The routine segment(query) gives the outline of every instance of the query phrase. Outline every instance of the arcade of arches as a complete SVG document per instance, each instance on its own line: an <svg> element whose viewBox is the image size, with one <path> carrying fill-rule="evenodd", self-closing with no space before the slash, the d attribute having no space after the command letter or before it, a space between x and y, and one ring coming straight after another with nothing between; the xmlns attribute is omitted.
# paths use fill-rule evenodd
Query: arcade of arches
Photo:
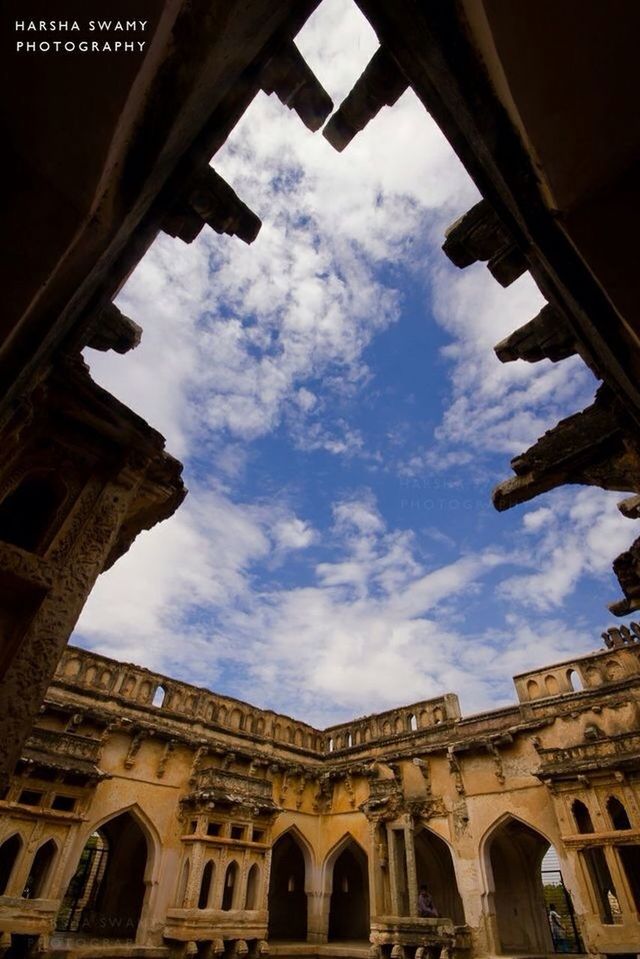
<svg viewBox="0 0 640 959"><path fill-rule="evenodd" d="M496 712L463 718L453 693L323 729L70 646L64 653L39 718L0 802L0 951L13 958L35 951L63 959L141 955L171 959L303 955L413 959L571 955L628 956L640 939L640 646L609 630L606 649L515 677L518 702ZM563 934L550 922L550 909L559 917Z"/></svg>

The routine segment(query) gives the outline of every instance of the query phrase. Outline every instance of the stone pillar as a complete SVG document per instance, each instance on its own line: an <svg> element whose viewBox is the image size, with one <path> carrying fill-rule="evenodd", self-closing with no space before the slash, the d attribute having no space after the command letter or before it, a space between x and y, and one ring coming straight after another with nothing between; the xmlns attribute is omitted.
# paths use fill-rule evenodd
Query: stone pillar
<svg viewBox="0 0 640 959"><path fill-rule="evenodd" d="M329 914L331 893L323 890L307 890L307 941L316 944L322 944L328 941Z"/></svg>
<svg viewBox="0 0 640 959"><path fill-rule="evenodd" d="M384 876L381 858L379 854L379 844L378 840L379 822L375 820L369 820L369 844L368 867L370 906L370 917L384 915Z"/></svg>
<svg viewBox="0 0 640 959"><path fill-rule="evenodd" d="M398 871L399 865L397 861L395 838L393 829L389 823L386 827L387 835L387 839L389 870L389 874L391 909L392 915L396 916L400 915L400 899L399 892Z"/></svg>
<svg viewBox="0 0 640 959"><path fill-rule="evenodd" d="M35 555L5 543L0 550L0 568L3 575L25 585L38 598L34 613L7 668L0 686L0 727L3 731L0 747L0 775L10 774L19 758L25 736L42 702L63 650L75 625L89 593L106 562L142 477L123 473L117 480L105 483L93 507L67 548L67 554L62 561Z"/></svg>
<svg viewBox="0 0 640 959"><path fill-rule="evenodd" d="M411 817L407 815L404 827L405 848L409 908L409 913L411 917L418 917L418 895L417 876L414 835L414 825Z"/></svg>

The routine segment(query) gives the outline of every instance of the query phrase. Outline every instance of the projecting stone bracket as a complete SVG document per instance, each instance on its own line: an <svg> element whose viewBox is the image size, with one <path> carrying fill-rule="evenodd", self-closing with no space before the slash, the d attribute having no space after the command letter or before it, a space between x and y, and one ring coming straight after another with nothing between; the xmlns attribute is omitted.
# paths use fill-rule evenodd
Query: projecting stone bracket
<svg viewBox="0 0 640 959"><path fill-rule="evenodd" d="M113 350L120 354L124 354L138 346L141 340L142 328L132 320L121 312L115 304L109 302L97 315L91 324L86 345L91 348L101 351Z"/></svg>
<svg viewBox="0 0 640 959"><path fill-rule="evenodd" d="M507 287L526 271L528 264L522 252L516 245L511 236L487 200L481 200L464 215L452 224L446 232L442 249L451 262L459 268L464 268L478 261L487 262L487 267L494 277L503 287Z"/></svg>
<svg viewBox="0 0 640 959"><path fill-rule="evenodd" d="M561 421L536 442L529 450L513 459L511 464L516 476L498 485L493 494L493 504L500 512L529 500L540 494L565 484L595 485L605 489L636 491L640 486L640 454L631 439L631 433L623 428L624 418L608 391L603 387L598 392L594 403L583 411Z"/></svg>
<svg viewBox="0 0 640 959"><path fill-rule="evenodd" d="M381 47L375 53L350 92L324 128L323 135L338 152L342 151L379 111L384 106L393 106L408 87L408 82L395 60L387 50Z"/></svg>
<svg viewBox="0 0 640 959"><path fill-rule="evenodd" d="M564 316L552 304L547 304L535 317L497 344L494 349L499 360L504 363L520 359L533 363L546 358L555 363L577 353L577 346L574 335Z"/></svg>
<svg viewBox="0 0 640 959"><path fill-rule="evenodd" d="M162 229L171 236L177 237L189 244L198 236L206 223L219 234L235 235L249 244L255 240L261 227L261 221L246 205L235 192L211 167L207 167L203 172L193 179L183 198L163 222Z"/></svg>
<svg viewBox="0 0 640 959"><path fill-rule="evenodd" d="M618 556L613 563L613 569L625 598L609 605L609 609L615 616L625 616L640 609L640 537L634 541L629 549Z"/></svg>
<svg viewBox="0 0 640 959"><path fill-rule="evenodd" d="M260 80L263 91L268 94L275 93L283 104L296 112L304 124L312 131L319 130L333 107L333 101L321 85L293 42L288 40L273 57L267 61L261 73Z"/></svg>

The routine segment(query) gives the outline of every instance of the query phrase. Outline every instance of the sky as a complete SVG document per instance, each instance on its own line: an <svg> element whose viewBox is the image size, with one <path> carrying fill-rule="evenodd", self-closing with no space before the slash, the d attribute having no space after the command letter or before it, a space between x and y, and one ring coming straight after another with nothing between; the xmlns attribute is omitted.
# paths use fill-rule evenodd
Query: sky
<svg viewBox="0 0 640 959"><path fill-rule="evenodd" d="M166 436L168 450L183 461L189 496L175 516L138 537L128 554L99 579L71 639L74 643L322 726L455 691L465 715L514 701L513 674L601 648L600 632L613 621L605 606L621 594L610 563L634 538L632 525L615 509L621 494L568 486L501 515L490 505L493 486L510 475L509 461L563 417L590 404L598 383L581 361L499 364L492 346L538 313L544 301L528 274L502 290L481 263L459 272L440 251L445 228L480 198L456 156L411 90L392 108L385 108L340 155L273 96L259 94L212 164L264 223L253 245L205 229L191 246L161 234L124 287L116 303L145 330L140 347L125 356L85 351L94 378ZM378 46L373 32L351 0L324 0L295 42L338 106Z"/></svg>

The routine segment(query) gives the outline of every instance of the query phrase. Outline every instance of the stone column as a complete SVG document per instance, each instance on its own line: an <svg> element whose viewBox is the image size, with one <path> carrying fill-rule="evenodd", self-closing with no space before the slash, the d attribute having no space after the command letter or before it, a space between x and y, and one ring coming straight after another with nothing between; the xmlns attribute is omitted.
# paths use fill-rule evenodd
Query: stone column
<svg viewBox="0 0 640 959"><path fill-rule="evenodd" d="M391 909L392 915L397 916L401 913L398 878L398 865L396 853L396 846L395 842L394 831L391 825L386 824L388 853Z"/></svg>
<svg viewBox="0 0 640 959"><path fill-rule="evenodd" d="M407 815L404 827L405 849L407 876L409 909L410 916L414 917L418 917L418 895L417 876L414 835L414 825L411 816Z"/></svg>
<svg viewBox="0 0 640 959"><path fill-rule="evenodd" d="M329 914L331 893L323 890L306 890L307 900L307 941L316 944L322 944L328 941Z"/></svg>
<svg viewBox="0 0 640 959"><path fill-rule="evenodd" d="M97 500L77 530L72 529L80 517L72 515L69 533L72 538L62 561L38 556L7 544L0 549L0 567L4 574L29 587L38 599L33 615L7 668L0 686L0 727L4 731L0 743L0 777L11 773L20 755L24 738L43 700L63 650L75 625L89 593L106 562L143 474L123 474L117 480L105 483ZM75 510L82 514L81 502Z"/></svg>
<svg viewBox="0 0 640 959"><path fill-rule="evenodd" d="M368 867L370 906L370 917L384 915L384 894L383 883L384 879L379 851L378 837L379 823L375 820L369 820L369 844Z"/></svg>

